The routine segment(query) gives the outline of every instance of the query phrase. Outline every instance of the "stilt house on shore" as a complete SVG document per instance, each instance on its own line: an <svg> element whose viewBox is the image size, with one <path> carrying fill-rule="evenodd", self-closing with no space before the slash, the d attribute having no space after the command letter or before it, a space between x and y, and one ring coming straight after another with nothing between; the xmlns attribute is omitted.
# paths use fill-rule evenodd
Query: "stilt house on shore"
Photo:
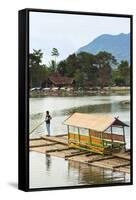
<svg viewBox="0 0 136 200"><path fill-rule="evenodd" d="M41 86L44 87L70 87L74 86L75 82L73 78L65 76L62 76L60 73L56 72L54 73L50 76L44 81L43 82Z"/></svg>

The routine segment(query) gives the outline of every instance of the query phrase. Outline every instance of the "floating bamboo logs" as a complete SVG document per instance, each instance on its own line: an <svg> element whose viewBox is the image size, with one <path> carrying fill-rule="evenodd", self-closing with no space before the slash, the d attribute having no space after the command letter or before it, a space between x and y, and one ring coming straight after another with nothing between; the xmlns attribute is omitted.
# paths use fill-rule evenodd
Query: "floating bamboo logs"
<svg viewBox="0 0 136 200"><path fill-rule="evenodd" d="M119 158L121 158L126 160L130 160L130 156L128 152L124 152L126 153L113 153L113 155Z"/></svg>
<svg viewBox="0 0 136 200"><path fill-rule="evenodd" d="M102 156L104 157L93 159L95 160L88 161L88 163L93 163L91 162L98 161L96 162L101 161L111 159L116 157L114 156Z"/></svg>
<svg viewBox="0 0 136 200"><path fill-rule="evenodd" d="M50 136L52 137L46 136L42 136L41 138L45 140L47 140L53 142L57 142L61 144L68 145L67 139L65 139L65 135L63 138L62 136L60 137L56 136L58 137L54 136Z"/></svg>
<svg viewBox="0 0 136 200"><path fill-rule="evenodd" d="M125 163L127 164L121 164L113 166L113 168L125 167L130 165L130 163Z"/></svg>
<svg viewBox="0 0 136 200"><path fill-rule="evenodd" d="M56 137L63 137L68 135L66 134L61 134L59 135L54 136Z"/></svg>
<svg viewBox="0 0 136 200"><path fill-rule="evenodd" d="M37 145L30 145L30 148L41 147L45 147L54 145L59 144L58 142L54 142L54 143L45 144Z"/></svg>
<svg viewBox="0 0 136 200"><path fill-rule="evenodd" d="M47 149L46 153L56 152L57 151L58 152L62 151L69 150L69 148L59 148L61 149L57 148L56 149L48 150Z"/></svg>
<svg viewBox="0 0 136 200"><path fill-rule="evenodd" d="M123 153L114 153L111 155L102 155L88 151L84 150L81 150L73 147L69 147L68 145L68 141L66 135L51 136L49 137L44 135L43 137L30 139L30 145L29 147L30 151L34 151L51 155L59 157L64 158L67 160L77 162L83 163L92 166L100 167L113 170L114 171L118 171L128 173L130 173L130 163L131 159L129 150Z"/></svg>
<svg viewBox="0 0 136 200"><path fill-rule="evenodd" d="M77 153L74 153L70 155L65 156L65 159L69 159L68 158L80 155L83 155L87 153L86 151L81 151Z"/></svg>
<svg viewBox="0 0 136 200"><path fill-rule="evenodd" d="M96 153L90 152L91 153L87 153L86 156L88 157L94 155L98 155Z"/></svg>
<svg viewBox="0 0 136 200"><path fill-rule="evenodd" d="M41 138L33 138L29 139L29 141L32 141L41 140Z"/></svg>

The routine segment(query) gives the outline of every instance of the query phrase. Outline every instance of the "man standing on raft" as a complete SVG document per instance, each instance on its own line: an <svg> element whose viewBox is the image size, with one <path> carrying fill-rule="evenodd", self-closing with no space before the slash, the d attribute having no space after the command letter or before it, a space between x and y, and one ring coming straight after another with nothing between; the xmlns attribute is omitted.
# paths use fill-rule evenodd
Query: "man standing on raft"
<svg viewBox="0 0 136 200"><path fill-rule="evenodd" d="M45 119L46 125L48 136L50 136L50 120L52 119L49 113L49 111L46 111L46 114Z"/></svg>

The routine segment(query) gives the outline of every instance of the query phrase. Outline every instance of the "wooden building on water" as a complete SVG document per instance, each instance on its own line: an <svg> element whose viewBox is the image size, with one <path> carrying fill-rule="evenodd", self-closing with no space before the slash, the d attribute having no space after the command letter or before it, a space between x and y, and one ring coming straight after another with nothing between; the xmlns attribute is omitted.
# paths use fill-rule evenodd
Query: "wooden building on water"
<svg viewBox="0 0 136 200"><path fill-rule="evenodd" d="M69 117L69 118L65 120L64 124L67 125L68 133L68 143L69 147L74 147L84 150L88 150L95 153L103 154L109 154L113 152L118 152L121 150L125 150L126 146L125 135L125 126L128 127L128 125L121 121L120 121L118 117L114 117L107 115L86 114L82 113L74 113L74 114ZM115 128L119 128L122 130L118 132L120 133L115 133L114 130Z"/></svg>

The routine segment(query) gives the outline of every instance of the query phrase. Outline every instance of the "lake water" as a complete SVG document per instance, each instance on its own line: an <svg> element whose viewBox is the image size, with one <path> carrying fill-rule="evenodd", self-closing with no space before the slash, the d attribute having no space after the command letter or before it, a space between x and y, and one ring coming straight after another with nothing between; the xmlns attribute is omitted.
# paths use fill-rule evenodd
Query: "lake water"
<svg viewBox="0 0 136 200"><path fill-rule="evenodd" d="M30 98L30 137L33 138L41 136L39 135L47 134L45 124L46 123L42 123L35 131L34 129L44 120L45 116L45 111L49 110L52 117L51 124L51 135L57 135L67 133L67 127L63 123L66 118L71 114L75 112L94 113L98 113L115 116L115 117L119 116L119 119L130 125L130 104L123 104L122 101L129 101L130 97L129 93L122 95L117 94L109 95L99 95L79 97L56 97L34 98ZM65 160L61 158L51 157L50 158L43 154L35 152L30 152L30 188L56 187L63 186L84 185L112 183L115 182L126 182L130 181L130 176L124 173L113 172L110 170L106 170L77 163L76 164ZM130 146L130 128L125 127L127 147L128 149Z"/></svg>

